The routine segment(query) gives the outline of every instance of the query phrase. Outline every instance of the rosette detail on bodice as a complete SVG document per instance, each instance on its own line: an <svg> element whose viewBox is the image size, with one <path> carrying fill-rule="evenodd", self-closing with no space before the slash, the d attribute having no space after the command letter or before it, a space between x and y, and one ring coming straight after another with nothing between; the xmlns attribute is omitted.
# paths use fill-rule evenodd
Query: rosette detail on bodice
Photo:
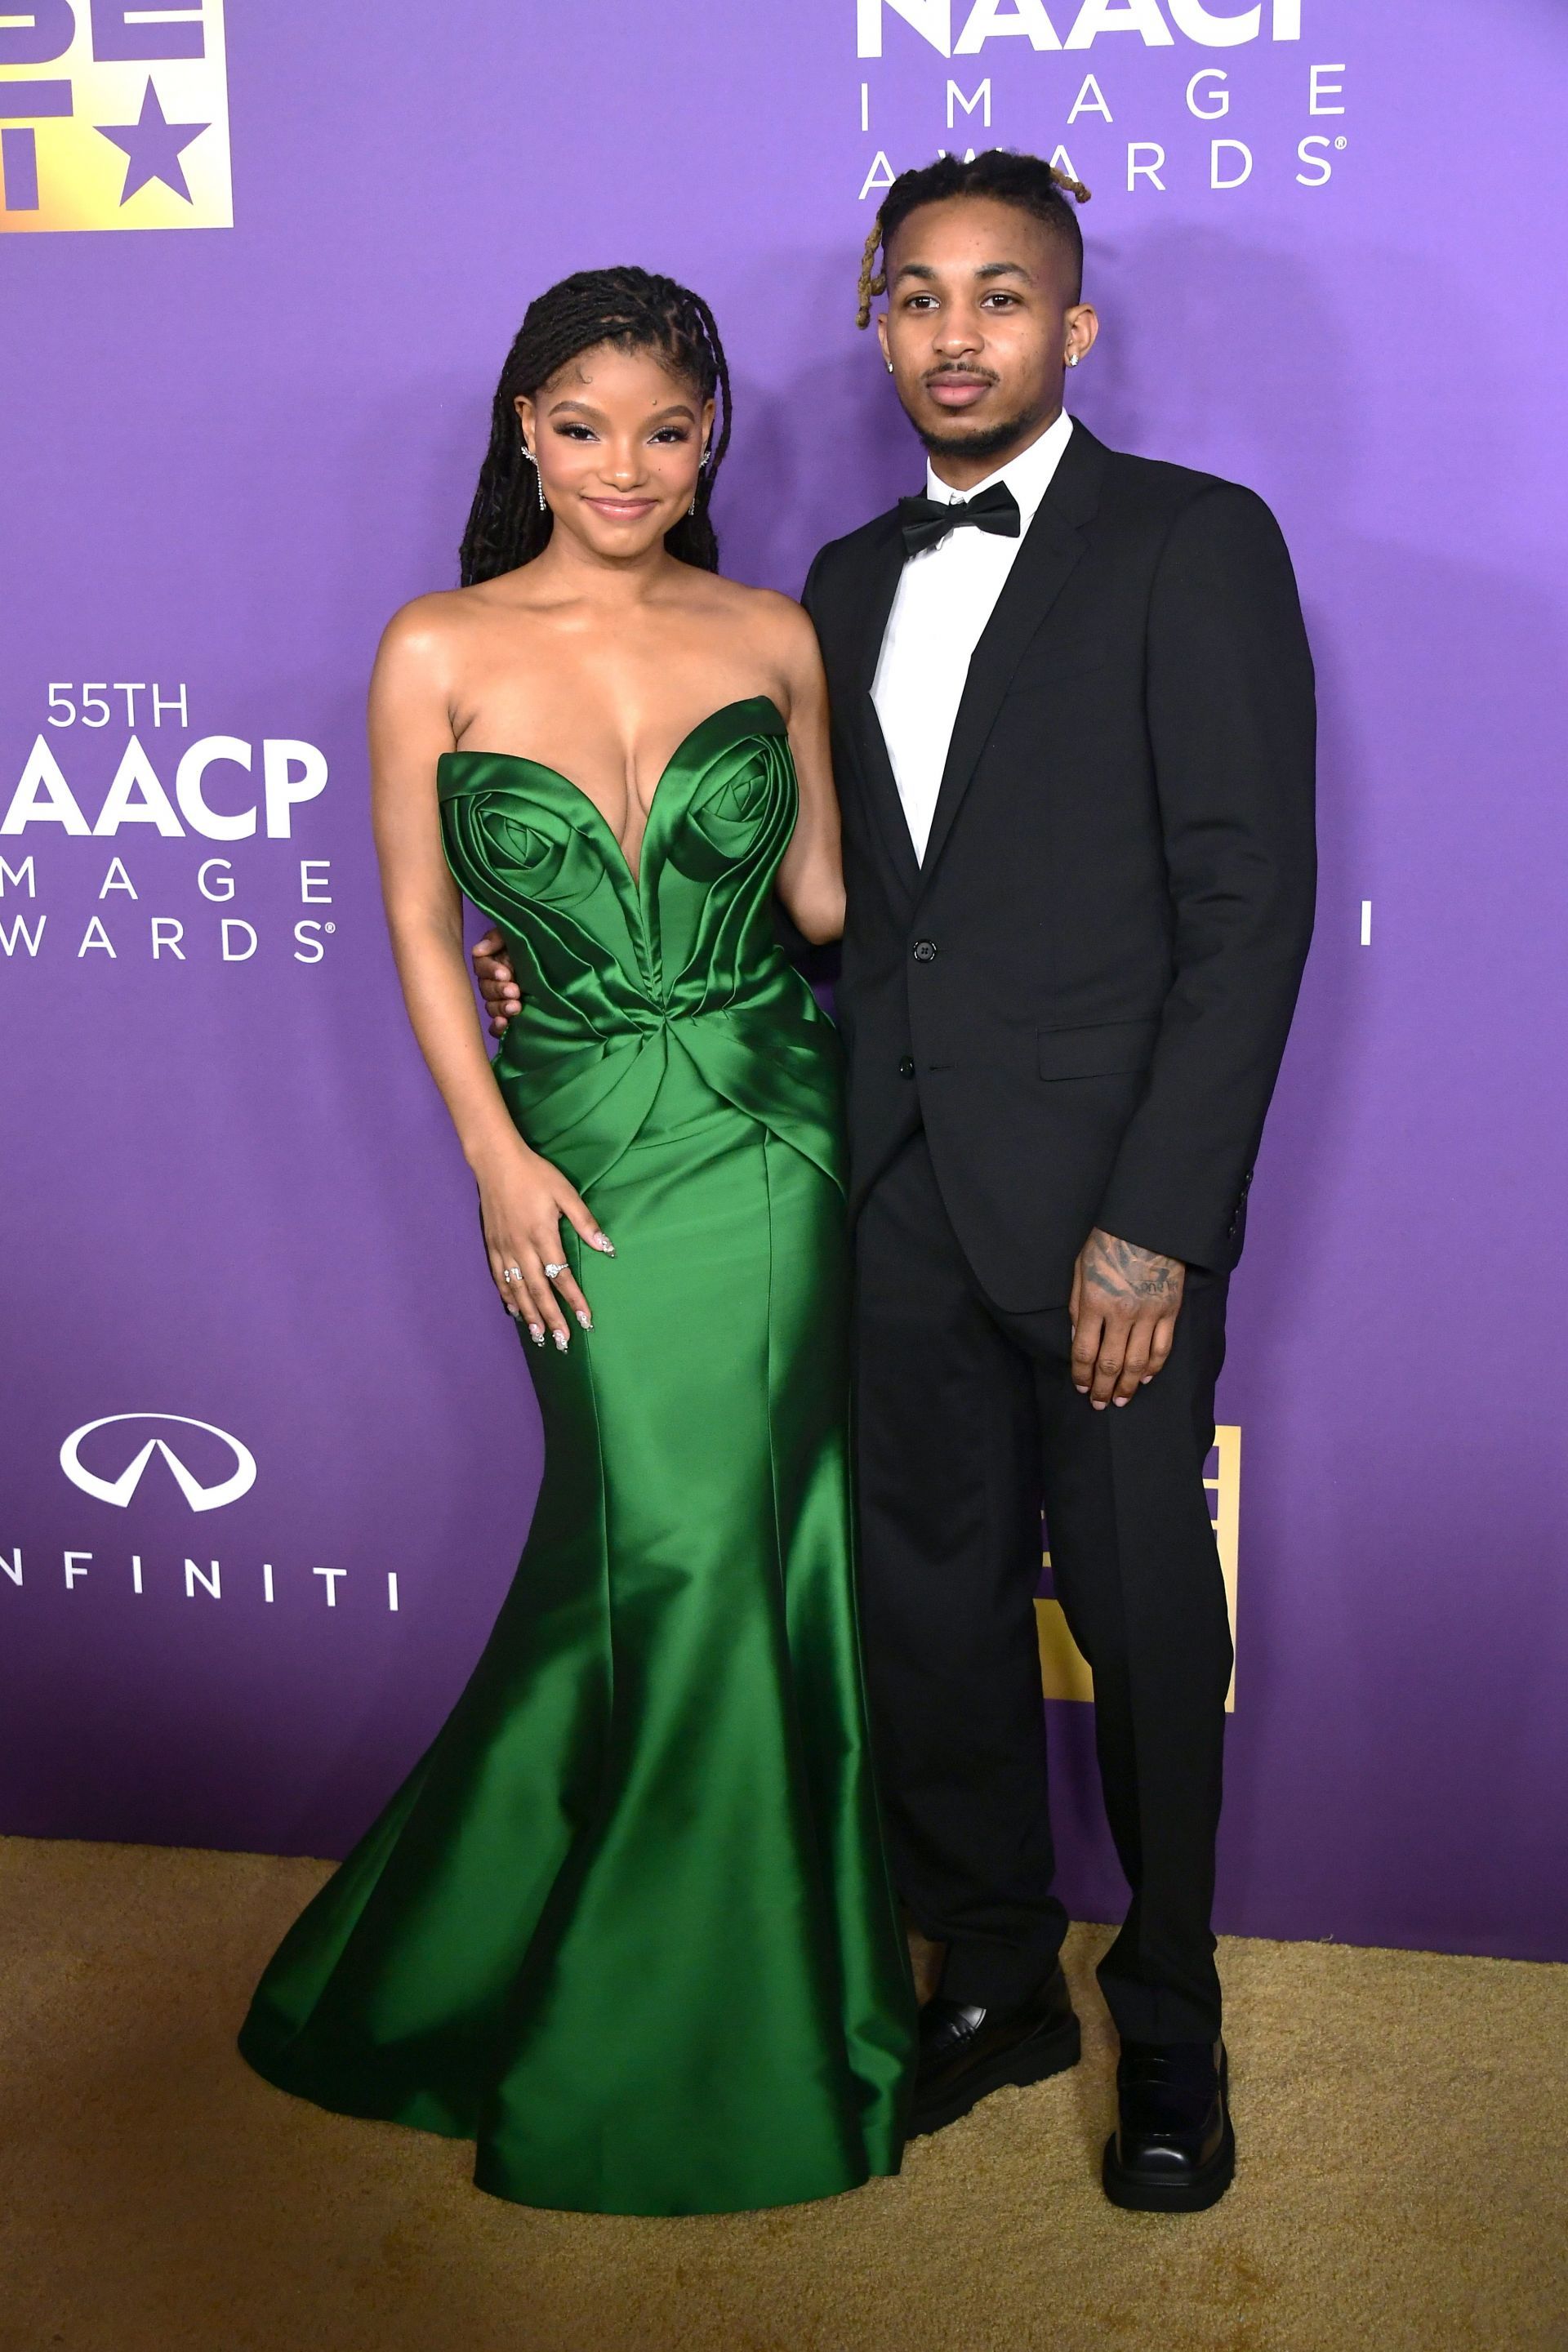
<svg viewBox="0 0 1568 2352"><path fill-rule="evenodd" d="M458 751L440 758L437 779L447 858L465 895L503 931L523 1000L496 1058L495 1073L522 1135L585 1192L638 1137L675 1054L686 1055L712 1092L808 1157L842 1187L840 1077L836 1033L778 943L773 915L773 881L795 823L799 793L784 718L768 697L726 704L697 725L673 752L653 795L636 877L602 812L569 777L524 755Z"/></svg>

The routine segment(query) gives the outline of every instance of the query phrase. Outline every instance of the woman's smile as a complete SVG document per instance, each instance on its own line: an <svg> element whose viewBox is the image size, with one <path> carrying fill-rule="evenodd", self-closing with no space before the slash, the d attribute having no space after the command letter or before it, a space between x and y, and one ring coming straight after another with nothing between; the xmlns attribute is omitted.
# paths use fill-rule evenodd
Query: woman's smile
<svg viewBox="0 0 1568 2352"><path fill-rule="evenodd" d="M633 521L640 520L658 507L658 499L648 496L613 495L583 493L584 502L608 519Z"/></svg>

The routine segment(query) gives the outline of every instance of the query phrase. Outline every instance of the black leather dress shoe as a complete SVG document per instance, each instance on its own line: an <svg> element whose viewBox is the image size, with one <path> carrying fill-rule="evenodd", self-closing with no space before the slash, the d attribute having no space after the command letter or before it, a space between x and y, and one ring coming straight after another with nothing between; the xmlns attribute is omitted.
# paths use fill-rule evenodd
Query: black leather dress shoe
<svg viewBox="0 0 1568 2352"><path fill-rule="evenodd" d="M1026 2001L1005 2008L963 2003L937 1995L921 2011L919 2065L909 2137L931 2133L960 2118L994 2090L1006 2085L1028 2085L1072 2066L1080 2055L1080 2032L1059 1966Z"/></svg>
<svg viewBox="0 0 1568 2352"><path fill-rule="evenodd" d="M1236 2144L1228 2109L1227 2062L1223 2043L1185 2042L1164 2045L1123 2042L1118 2069L1119 2126L1106 2146L1102 2177L1106 2194L1115 2205L1142 2211L1196 2211L1214 2205L1230 2185L1235 2168Z"/></svg>

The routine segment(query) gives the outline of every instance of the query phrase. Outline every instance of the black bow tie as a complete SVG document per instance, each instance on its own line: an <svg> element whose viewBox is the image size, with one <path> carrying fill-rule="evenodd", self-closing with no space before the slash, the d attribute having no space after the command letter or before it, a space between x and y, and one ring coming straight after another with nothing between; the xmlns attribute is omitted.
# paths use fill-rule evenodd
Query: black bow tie
<svg viewBox="0 0 1568 2352"><path fill-rule="evenodd" d="M1015 538L1021 534L1020 510L1012 491L1004 484L996 483L973 499L944 502L922 496L901 499L898 509L907 556L911 556L940 543L952 530L968 524L992 533Z"/></svg>

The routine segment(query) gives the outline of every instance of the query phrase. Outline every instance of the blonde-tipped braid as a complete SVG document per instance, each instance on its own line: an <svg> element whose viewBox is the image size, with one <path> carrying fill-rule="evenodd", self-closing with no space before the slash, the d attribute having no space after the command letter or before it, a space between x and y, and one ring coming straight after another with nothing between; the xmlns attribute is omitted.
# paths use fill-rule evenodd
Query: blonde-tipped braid
<svg viewBox="0 0 1568 2352"><path fill-rule="evenodd" d="M883 268L878 268L879 249L884 246L884 216L888 204L903 181L924 178L935 166L902 175L889 189L866 238L858 278L858 328L863 330L869 325L873 300L887 291L886 256L883 250ZM1014 158L1008 151L991 150L974 162L983 163L1007 152L1009 160L1035 164L1049 174L1049 181L1081 205L1090 200L1091 192L1082 182L1039 158ZM924 201L937 201L964 194L1005 195L1003 189L976 184L971 191L960 186L935 193L929 198L917 194L912 205L899 207L900 212Z"/></svg>
<svg viewBox="0 0 1568 2352"><path fill-rule="evenodd" d="M857 324L861 331L868 327L873 299L886 291L886 274L876 270L877 256L881 238L881 217L879 210L865 242L859 275Z"/></svg>

